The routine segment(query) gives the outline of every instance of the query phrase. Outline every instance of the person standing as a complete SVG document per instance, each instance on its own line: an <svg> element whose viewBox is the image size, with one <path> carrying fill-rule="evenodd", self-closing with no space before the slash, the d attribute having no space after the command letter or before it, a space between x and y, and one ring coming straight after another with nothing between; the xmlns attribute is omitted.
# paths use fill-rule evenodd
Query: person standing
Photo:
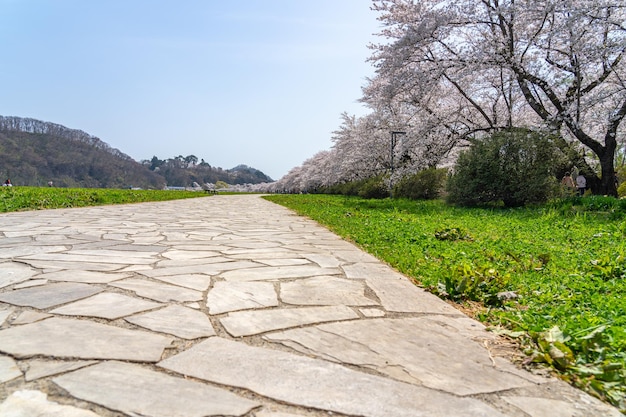
<svg viewBox="0 0 626 417"><path fill-rule="evenodd" d="M585 192L586 188L586 179L580 172L579 174L576 178L576 186L578 190L578 194L579 196L583 196Z"/></svg>
<svg viewBox="0 0 626 417"><path fill-rule="evenodd" d="M574 192L576 188L576 186L569 172L566 172L564 177L562 179L561 183L563 186L568 195Z"/></svg>

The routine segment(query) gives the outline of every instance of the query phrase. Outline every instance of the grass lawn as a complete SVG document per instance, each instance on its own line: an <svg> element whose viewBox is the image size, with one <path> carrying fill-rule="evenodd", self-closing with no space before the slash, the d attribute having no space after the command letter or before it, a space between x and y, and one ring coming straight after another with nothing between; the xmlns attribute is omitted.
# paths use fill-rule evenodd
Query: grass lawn
<svg viewBox="0 0 626 417"><path fill-rule="evenodd" d="M461 208L449 206L441 201L373 200L330 195L272 195L266 199L290 208L317 221L415 280L417 284L441 296L466 306L472 305L473 315L496 331L518 339L528 355L528 362L546 362L569 382L625 410L626 405L626 206L620 201L591 197L532 208L510 209Z"/></svg>
<svg viewBox="0 0 626 417"><path fill-rule="evenodd" d="M81 188L21 187L0 187L0 212L7 212L44 209L78 207L156 201L162 201L206 196L204 192L186 191L148 190L114 189L93 189Z"/></svg>

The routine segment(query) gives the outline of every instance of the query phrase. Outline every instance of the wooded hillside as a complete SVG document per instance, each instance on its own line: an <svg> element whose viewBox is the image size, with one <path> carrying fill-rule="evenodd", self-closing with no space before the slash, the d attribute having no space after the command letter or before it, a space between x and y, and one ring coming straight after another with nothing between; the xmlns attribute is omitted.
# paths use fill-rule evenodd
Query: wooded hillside
<svg viewBox="0 0 626 417"><path fill-rule="evenodd" d="M9 177L14 185L44 186L51 180L55 186L66 187L112 188L140 187L160 189L167 185L191 187L193 182L200 184L222 181L228 184L254 184L273 181L260 171L243 165L227 170L212 167L204 161L200 164L188 163L181 157L174 158L162 161L155 157L150 161L137 162L129 156L105 143L98 138L82 131L65 127L57 124L26 118L0 116L0 177L3 182Z"/></svg>

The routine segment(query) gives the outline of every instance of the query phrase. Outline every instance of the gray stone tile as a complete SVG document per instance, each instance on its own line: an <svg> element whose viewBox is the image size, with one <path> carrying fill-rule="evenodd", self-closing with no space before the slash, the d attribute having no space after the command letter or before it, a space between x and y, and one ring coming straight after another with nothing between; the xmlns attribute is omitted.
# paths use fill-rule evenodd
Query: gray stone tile
<svg viewBox="0 0 626 417"><path fill-rule="evenodd" d="M77 283L54 283L46 285L28 288L2 293L0 295L0 301L19 306L28 306L43 309L88 297L102 291L102 289L87 284Z"/></svg>
<svg viewBox="0 0 626 417"><path fill-rule="evenodd" d="M565 401L545 398L514 396L509 397L505 395L504 400L520 409L528 415L532 417L586 417L590 416L588 408L579 407L580 405ZM611 410L607 407L603 412L602 417L608 417L612 416L617 417L624 416L616 410Z"/></svg>
<svg viewBox="0 0 626 417"><path fill-rule="evenodd" d="M20 289L38 286L44 285L50 282L46 279L31 279L27 281L24 281L19 284L14 285L13 289Z"/></svg>
<svg viewBox="0 0 626 417"><path fill-rule="evenodd" d="M334 321L355 319L360 316L347 306L327 306L325 307L311 307L249 311L244 311L229 313L227 317L220 319L221 324L223 325L228 333L235 337L254 335L270 331L304 325Z"/></svg>
<svg viewBox="0 0 626 417"><path fill-rule="evenodd" d="M87 366L92 365L97 363L97 361L57 361L36 359L28 362L28 368L25 375L25 380L30 381L54 375L56 375L81 368Z"/></svg>
<svg viewBox="0 0 626 417"><path fill-rule="evenodd" d="M160 359L164 349L169 346L174 339L143 331L125 329L82 320L59 318L51 318L36 323L0 330L0 350L18 358L26 358L41 355L63 358L136 360L136 361L155 362Z"/></svg>
<svg viewBox="0 0 626 417"><path fill-rule="evenodd" d="M280 259L270 259L256 260L260 263L269 266L292 266L312 264L309 260L301 258L282 258Z"/></svg>
<svg viewBox="0 0 626 417"><path fill-rule="evenodd" d="M188 272L189 268L199 269L202 266L211 264L211 265L234 262L234 260L230 258L222 256L215 256L210 258L180 259L162 259L157 262L155 270L162 275L170 269L177 268L176 272L180 275Z"/></svg>
<svg viewBox="0 0 626 417"><path fill-rule="evenodd" d="M524 379L495 366L487 350L477 342L471 341L448 323L426 318L380 319L327 324L311 328L297 329L266 335L267 340L278 342L307 354L333 361L367 367L399 380L462 396L506 390L531 385L528 379Z"/></svg>
<svg viewBox="0 0 626 417"><path fill-rule="evenodd" d="M160 254L167 259L176 260L191 260L201 258L205 258L216 257L221 256L221 253L216 251L190 250L170 249Z"/></svg>
<svg viewBox="0 0 626 417"><path fill-rule="evenodd" d="M0 236L0 247L4 248L7 247L9 248L20 247L23 245L27 245L31 244L32 241L30 237L19 237L9 238L4 236Z"/></svg>
<svg viewBox="0 0 626 417"><path fill-rule="evenodd" d="M0 327L4 324L7 319L12 315L15 310L12 308L4 308L0 309Z"/></svg>
<svg viewBox="0 0 626 417"><path fill-rule="evenodd" d="M344 263L338 259L334 256L329 255L325 254L305 254L304 257L315 263L319 266L323 268L336 268L342 265Z"/></svg>
<svg viewBox="0 0 626 417"><path fill-rule="evenodd" d="M129 322L151 330L156 332L167 333L185 339L193 339L212 336L216 334L209 319L204 313L188 308L176 305L172 305L156 311L125 318Z"/></svg>
<svg viewBox="0 0 626 417"><path fill-rule="evenodd" d="M160 281L203 292L207 290L211 283L211 277L207 275L199 274L190 274L186 275L178 275L164 276L154 277Z"/></svg>
<svg viewBox="0 0 626 417"><path fill-rule="evenodd" d="M280 247L282 248L262 249L229 249L222 252L230 258L233 259L239 259L246 260L253 259L258 261L262 261L276 259L288 259L300 257L299 253L288 248Z"/></svg>
<svg viewBox="0 0 626 417"><path fill-rule="evenodd" d="M22 373L18 367L16 362L10 357L2 355L0 355L0 383L8 382L9 381L22 376Z"/></svg>
<svg viewBox="0 0 626 417"><path fill-rule="evenodd" d="M0 406L0 415L8 417L96 417L100 417L95 413L90 411L67 405L63 405L47 400L47 395L41 391L29 390L23 390L12 393Z"/></svg>
<svg viewBox="0 0 626 417"><path fill-rule="evenodd" d="M378 259L371 255L350 245L351 247L347 248L345 247L340 249L332 250L332 254L341 260L347 263L355 262L359 262L376 263L380 262Z"/></svg>
<svg viewBox="0 0 626 417"><path fill-rule="evenodd" d="M301 414L297 414L280 412L275 412L266 410L262 410L258 412L257 412L255 416L256 417L305 417L305 416Z"/></svg>
<svg viewBox="0 0 626 417"><path fill-rule="evenodd" d="M49 260L37 260L25 259L23 262L35 268L42 269L67 270L92 271L100 271L104 272L111 271L115 271L122 268L122 266L118 264L112 264L101 262L77 262L71 261Z"/></svg>
<svg viewBox="0 0 626 417"><path fill-rule="evenodd" d="M202 264L184 266L160 268L156 268L151 271L146 272L142 272L142 274L150 277L157 278L163 276L190 274L194 274L217 275L223 271L227 271L242 268L249 268L261 265L251 261L232 261L213 263L209 260L204 260Z"/></svg>
<svg viewBox="0 0 626 417"><path fill-rule="evenodd" d="M426 388L352 370L337 364L284 352L249 346L243 343L214 337L196 345L186 351L162 361L157 365L172 371L220 384L245 388L282 402L334 412L367 417L440 417L456 416L473 417L502 417L503 415L488 405L472 398L461 398Z"/></svg>
<svg viewBox="0 0 626 417"><path fill-rule="evenodd" d="M155 254L143 252L139 252L119 251L102 249L100 250L75 250L70 252L56 253L46 253L30 255L21 257L20 259L47 261L85 262L92 263L97 263L106 262L112 264L137 264L141 265L154 263L157 259Z"/></svg>
<svg viewBox="0 0 626 417"><path fill-rule="evenodd" d="M242 416L261 404L219 388L149 370L136 365L118 362L107 362L88 367L53 379L55 383L76 397L129 415L159 417L173 417Z"/></svg>
<svg viewBox="0 0 626 417"><path fill-rule="evenodd" d="M371 318L383 317L387 314L383 310L376 308L362 308L358 310L366 317Z"/></svg>
<svg viewBox="0 0 626 417"><path fill-rule="evenodd" d="M288 304L301 305L350 305L354 306L377 305L376 301L370 299L365 296L365 286L363 282L355 280L349 280L337 277L329 276L322 276L318 277L308 278L291 282L281 283L280 297L282 301Z"/></svg>
<svg viewBox="0 0 626 417"><path fill-rule="evenodd" d="M129 273L109 272L87 271L74 271L59 271L45 274L41 276L49 280L56 281L71 282L94 283L94 284L101 283L106 283L127 278L132 275Z"/></svg>
<svg viewBox="0 0 626 417"><path fill-rule="evenodd" d="M33 311L27 310L19 313L19 315L13 320L11 322L12 325L22 325L32 323L52 317L52 315L50 314Z"/></svg>
<svg viewBox="0 0 626 417"><path fill-rule="evenodd" d="M43 245L39 245L35 246L31 244L27 245L20 245L12 247L8 247L4 248L0 251L0 259L14 259L19 257L33 255L41 253L50 253L66 251L67 247L63 246Z"/></svg>
<svg viewBox="0 0 626 417"><path fill-rule="evenodd" d="M341 274L341 270L337 268L322 268L312 265L306 265L302 266L272 267L261 267L246 269L239 269L226 272L220 275L227 281L259 281L268 280L291 279L302 278L325 275L336 275Z"/></svg>
<svg viewBox="0 0 626 417"><path fill-rule="evenodd" d="M37 271L25 265L19 263L13 262L0 262L0 288L6 287L15 284L25 281L37 274Z"/></svg>
<svg viewBox="0 0 626 417"><path fill-rule="evenodd" d="M143 311L154 309L163 305L161 304L128 296L123 294L105 292L93 296L52 310L51 313L56 314L74 316L86 316L103 318L112 320L134 314Z"/></svg>
<svg viewBox="0 0 626 417"><path fill-rule="evenodd" d="M277 294L272 283L262 282L232 282L220 281L215 283L213 287L209 292L207 296L207 304L210 314L221 314L227 312L250 309L273 307L279 305Z"/></svg>
<svg viewBox="0 0 626 417"><path fill-rule="evenodd" d="M202 300L202 293L198 291L169 284L140 279L131 278L111 283L110 285L115 287L133 291L140 296L163 302L178 301L176 302L197 301Z"/></svg>
<svg viewBox="0 0 626 417"><path fill-rule="evenodd" d="M446 314L461 314L460 312L435 296L418 287L406 277L383 264L364 263L341 266L348 278L364 280L368 286L373 290L380 300L382 305L387 311L394 312L417 313Z"/></svg>

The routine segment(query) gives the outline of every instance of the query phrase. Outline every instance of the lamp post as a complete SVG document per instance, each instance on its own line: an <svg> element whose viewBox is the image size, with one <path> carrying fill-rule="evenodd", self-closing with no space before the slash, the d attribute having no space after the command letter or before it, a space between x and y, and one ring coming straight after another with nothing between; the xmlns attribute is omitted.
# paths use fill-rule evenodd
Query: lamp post
<svg viewBox="0 0 626 417"><path fill-rule="evenodd" d="M391 171L390 184L390 195L392 198L393 189L393 185L392 180L393 182L394 166L394 153L398 138L398 136L404 135L408 134L406 132L402 131L391 131L391 135L390 158Z"/></svg>

